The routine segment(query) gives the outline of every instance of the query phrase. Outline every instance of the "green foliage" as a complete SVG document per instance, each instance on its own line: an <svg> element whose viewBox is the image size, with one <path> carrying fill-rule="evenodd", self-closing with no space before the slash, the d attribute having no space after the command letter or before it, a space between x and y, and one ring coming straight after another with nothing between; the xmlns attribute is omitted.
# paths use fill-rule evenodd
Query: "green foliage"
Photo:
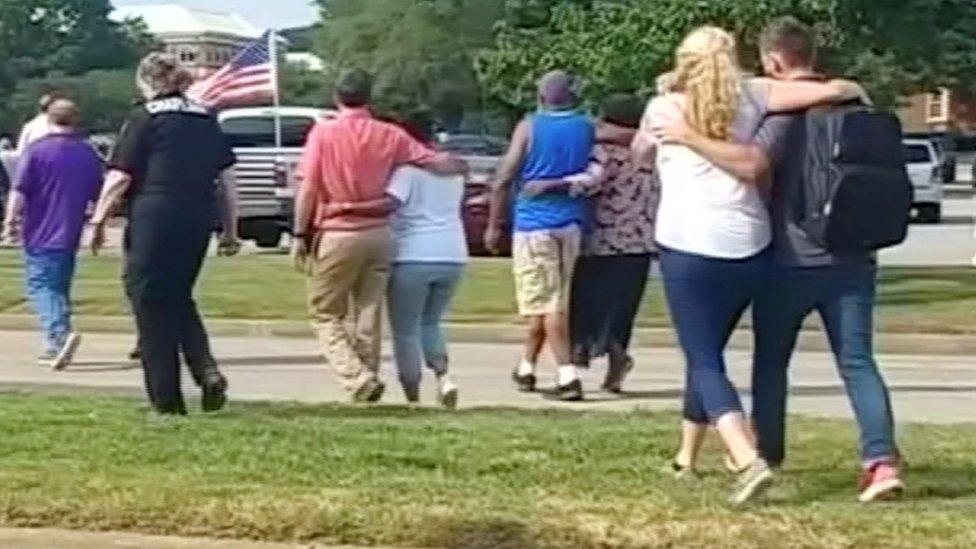
<svg viewBox="0 0 976 549"><path fill-rule="evenodd" d="M67 93L78 103L82 110L84 127L93 133L116 132L130 110L134 100L137 96L134 69L116 69L108 70L98 69L76 76L55 75L47 78L25 80L20 82L7 101L7 108L4 112L4 126L14 127L35 112L38 97L51 91L58 91Z"/></svg>
<svg viewBox="0 0 976 549"><path fill-rule="evenodd" d="M310 70L304 67L291 64L282 64L280 72L281 105L293 105L322 107L329 106L331 102L330 95L327 91L326 75L321 72Z"/></svg>
<svg viewBox="0 0 976 549"><path fill-rule="evenodd" d="M9 91L18 79L40 77L53 72L76 75L95 69L117 68L134 64L146 42L137 24L121 24L110 21L108 15L112 9L108 0L0 0L0 49L3 53L3 59L0 63L0 91Z"/></svg>
<svg viewBox="0 0 976 549"><path fill-rule="evenodd" d="M0 107L4 111L3 129L11 133L32 112L36 97L30 99L31 107L25 111L23 95L29 91L50 88L50 83L61 83L82 102L84 108L101 120L102 109L113 103L121 104L121 96L127 95L126 104L131 98L131 84L122 84L123 77L114 73L95 72L83 77L88 72L133 68L141 54L149 48L152 43L140 22L115 23L107 18L112 8L109 0L0 0Z"/></svg>
<svg viewBox="0 0 976 549"><path fill-rule="evenodd" d="M492 43L492 23L503 17L504 0L320 0L324 14L317 51L322 58L335 64L326 75L328 91L341 72L350 68L364 68L376 76L375 95L377 106L382 110L400 111L423 107L430 108L445 126L452 128L459 126L467 110L481 107L483 97L473 70L473 52Z"/></svg>
<svg viewBox="0 0 976 549"><path fill-rule="evenodd" d="M824 67L829 72L861 79L881 104L893 104L904 94L941 84L976 85L976 44L972 31L976 26L976 5L970 0L616 0L509 0L509 16L498 28L494 47L480 53L476 60L477 75L491 97L514 108L529 109L535 101L534 80L545 71L558 67L572 70L586 76L585 95L591 102L615 91L649 93L655 77L671 67L674 49L688 30L707 23L722 26L740 36L745 66L756 69L756 41L759 30L773 17L792 14L815 25L824 45Z"/></svg>

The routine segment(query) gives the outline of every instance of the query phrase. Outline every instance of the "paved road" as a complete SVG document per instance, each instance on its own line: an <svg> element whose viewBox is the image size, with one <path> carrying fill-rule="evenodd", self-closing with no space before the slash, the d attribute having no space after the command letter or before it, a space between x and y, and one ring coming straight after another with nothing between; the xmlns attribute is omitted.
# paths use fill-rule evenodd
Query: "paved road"
<svg viewBox="0 0 976 549"><path fill-rule="evenodd" d="M339 547L328 547L322 546L277 544L231 540L221 540L159 536L150 536L127 533L106 533L71 531L58 529L21 529L5 528L0 530L0 547L7 549L149 549L343 549Z"/></svg>
<svg viewBox="0 0 976 549"><path fill-rule="evenodd" d="M453 346L454 373L461 388L461 406L565 407L602 410L671 409L678 407L683 378L681 357L675 349L650 349L637 352L638 367L628 384L629 393L620 397L593 392L583 404L554 403L539 396L514 393L508 381L509 370L519 357L518 346L495 344L459 344ZM345 398L329 370L317 359L315 342L308 339L215 338L214 347L230 379L233 398L248 400L282 400L314 403L340 400ZM141 372L120 360L132 345L131 335L92 335L87 338L74 368L55 374L33 364L36 347L35 335L21 332L0 332L0 387L27 387L36 389L117 391L124 394L141 394ZM976 358L890 355L881 358L893 389L893 396L899 420L915 422L959 423L972 421L976 414ZM791 402L791 412L846 418L850 416L848 404L829 355L807 352L798 356L794 371L794 397ZM731 370L740 387L748 387L749 353L732 351L729 356ZM403 403L387 358L382 373L391 384L385 402ZM585 378L587 387L597 388L603 369L597 368ZM432 401L434 388L427 382L424 399ZM550 383L548 367L542 374L543 384Z"/></svg>
<svg viewBox="0 0 976 549"><path fill-rule="evenodd" d="M915 224L911 226L908 241L901 246L884 251L881 255L881 264L891 266L951 266L970 265L976 250L973 225L976 203L971 196L973 190L965 185L954 185L950 196L943 202L944 214L944 222L938 225ZM121 242L121 229L113 229L109 231L108 245L111 253L117 253ZM278 251L259 250L250 244L246 244L243 253L247 254L262 253L282 253L285 248ZM282 242L287 244L287 238Z"/></svg>
<svg viewBox="0 0 976 549"><path fill-rule="evenodd" d="M970 265L973 256L976 252L976 240L974 236L973 222L976 211L976 203L961 187L943 202L943 223L936 225L914 224L910 227L909 237L905 244L882 252L880 260L883 265L893 266Z"/></svg>

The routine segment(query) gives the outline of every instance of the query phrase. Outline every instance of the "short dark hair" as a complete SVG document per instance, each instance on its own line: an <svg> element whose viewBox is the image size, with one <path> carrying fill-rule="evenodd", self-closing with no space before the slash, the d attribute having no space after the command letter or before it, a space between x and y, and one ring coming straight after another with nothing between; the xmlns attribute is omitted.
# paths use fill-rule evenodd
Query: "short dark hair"
<svg viewBox="0 0 976 549"><path fill-rule="evenodd" d="M422 143L428 144L434 141L434 120L430 111L426 109L416 109L398 117L396 124L408 133L412 137Z"/></svg>
<svg viewBox="0 0 976 549"><path fill-rule="evenodd" d="M601 106L601 119L612 124L628 128L635 129L639 127L643 114L644 106L640 100L635 95L619 93L610 96L604 100Z"/></svg>
<svg viewBox="0 0 976 549"><path fill-rule="evenodd" d="M813 29L796 18L791 16L785 16L771 21L765 28L760 37L760 52L764 54L776 52L782 55L787 63L794 67L805 67L815 65L817 58L817 37Z"/></svg>
<svg viewBox="0 0 976 549"><path fill-rule="evenodd" d="M343 106L353 108L366 106L370 104L372 97L372 78L370 74L362 70L352 70L345 73L341 78L335 92L336 100Z"/></svg>

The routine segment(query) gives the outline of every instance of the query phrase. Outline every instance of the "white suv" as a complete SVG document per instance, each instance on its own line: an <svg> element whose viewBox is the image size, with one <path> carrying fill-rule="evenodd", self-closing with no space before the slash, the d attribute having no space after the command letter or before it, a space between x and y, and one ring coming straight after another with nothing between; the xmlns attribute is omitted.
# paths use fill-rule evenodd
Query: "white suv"
<svg viewBox="0 0 976 549"><path fill-rule="evenodd" d="M938 153L931 141L924 139L904 139L903 144L904 156L908 173L912 183L914 192L912 206L914 217L919 221L929 223L937 223L941 221L943 193L943 176Z"/></svg>

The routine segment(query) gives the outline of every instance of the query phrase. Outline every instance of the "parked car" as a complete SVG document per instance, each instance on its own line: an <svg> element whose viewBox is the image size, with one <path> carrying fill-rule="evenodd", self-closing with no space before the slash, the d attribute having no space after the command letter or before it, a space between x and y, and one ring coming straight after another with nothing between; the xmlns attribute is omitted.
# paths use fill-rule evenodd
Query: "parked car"
<svg viewBox="0 0 976 549"><path fill-rule="evenodd" d="M439 138L439 145L441 149L463 156L492 157L500 157L507 151L508 143L505 139L488 135L474 134L442 134Z"/></svg>
<svg viewBox="0 0 976 549"><path fill-rule="evenodd" d="M951 183L955 181L958 162L958 147L955 138L951 135L944 133L908 133L905 137L912 139L925 139L930 141L935 148L937 155L938 163L941 169L941 175L943 183Z"/></svg>
<svg viewBox="0 0 976 549"><path fill-rule="evenodd" d="M218 115L221 128L230 141L237 158L236 170L239 198L239 231L242 239L255 241L257 247L268 248L278 246L282 236L290 232L292 226L297 164L307 135L318 120L336 116L336 111L303 107L279 107L277 114L280 118L281 134L280 148L276 143L275 112L273 107L228 109Z"/></svg>
<svg viewBox="0 0 976 549"><path fill-rule="evenodd" d="M441 135L438 146L440 150L453 153L466 160L471 168L470 176L466 184L463 213L464 224L470 253L475 256L484 256L489 255L484 242L484 236L487 225L491 187L500 161L508 146L507 140L495 137L472 134ZM502 251L506 256L511 250L507 242Z"/></svg>
<svg viewBox="0 0 976 549"><path fill-rule="evenodd" d="M904 156L908 173L913 185L913 215L919 222L936 223L941 222L944 179L937 150L934 144L929 139L904 139L903 144Z"/></svg>

